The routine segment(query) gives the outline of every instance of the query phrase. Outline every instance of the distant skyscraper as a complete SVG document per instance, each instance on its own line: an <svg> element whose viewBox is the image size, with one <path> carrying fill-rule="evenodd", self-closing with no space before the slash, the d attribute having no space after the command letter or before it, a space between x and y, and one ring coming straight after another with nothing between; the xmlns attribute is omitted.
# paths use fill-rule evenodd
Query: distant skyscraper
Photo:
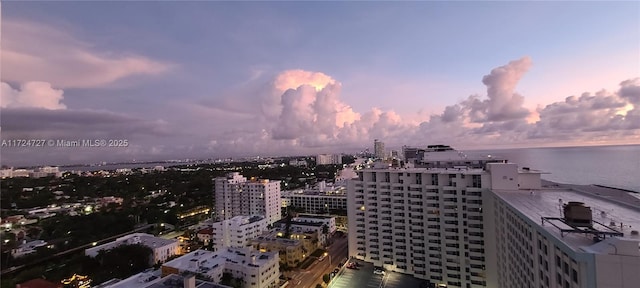
<svg viewBox="0 0 640 288"><path fill-rule="evenodd" d="M385 144L377 139L375 139L374 142L374 149L375 157L381 159L382 159L386 158L385 151Z"/></svg>
<svg viewBox="0 0 640 288"><path fill-rule="evenodd" d="M214 186L215 204L214 219L218 221L226 220L238 216L264 215L269 225L281 219L281 200L280 181L272 181L264 179L254 180L248 180L237 172L233 172L224 177L214 178Z"/></svg>

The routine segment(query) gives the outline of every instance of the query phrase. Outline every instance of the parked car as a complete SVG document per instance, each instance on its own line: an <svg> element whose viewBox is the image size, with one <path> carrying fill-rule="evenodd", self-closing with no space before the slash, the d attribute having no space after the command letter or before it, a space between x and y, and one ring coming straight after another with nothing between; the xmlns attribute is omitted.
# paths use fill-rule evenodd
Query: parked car
<svg viewBox="0 0 640 288"><path fill-rule="evenodd" d="M374 270L374 274L379 275L383 275L384 277L385 273L386 272L379 270Z"/></svg>
<svg viewBox="0 0 640 288"><path fill-rule="evenodd" d="M340 269L338 268L337 268L333 270L333 273L336 274L338 273Z"/></svg>

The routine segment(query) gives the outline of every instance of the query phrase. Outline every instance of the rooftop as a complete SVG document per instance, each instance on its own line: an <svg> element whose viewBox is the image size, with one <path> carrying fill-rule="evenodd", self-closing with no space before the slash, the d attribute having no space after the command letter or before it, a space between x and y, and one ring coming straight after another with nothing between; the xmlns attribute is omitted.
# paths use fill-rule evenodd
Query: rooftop
<svg viewBox="0 0 640 288"><path fill-rule="evenodd" d="M403 168L397 167L392 167L376 168L372 167L370 168L366 168L357 171L374 172L374 171L387 170L405 172L413 173L420 172L427 172L445 174L457 173L468 174L477 174L485 171L481 168L459 167L461 168L438 168L416 167L401 167Z"/></svg>
<svg viewBox="0 0 640 288"><path fill-rule="evenodd" d="M145 283L148 283L158 279L161 277L161 272L158 268L158 270L147 269L146 271L136 274L125 279L119 279L115 278L93 287L98 288L131 288L144 287Z"/></svg>
<svg viewBox="0 0 640 288"><path fill-rule="evenodd" d="M600 231L609 232L613 230L623 233L625 237L631 237L631 231L640 229L640 206L626 205L617 202L617 198L624 198L622 194L617 196L613 194L603 197L598 194L589 193L587 186L580 192L561 187L555 188L546 187L539 191L518 190L514 191L498 191L494 192L505 201L536 223L540 224L543 217L554 217L563 218L562 205L571 202L581 202L591 208L593 221L604 224L604 226L594 223L593 228ZM593 235L585 234L569 234L563 233L556 227L546 222L542 227L573 249L577 251L584 247L594 246ZM573 228L559 221L552 222L564 230Z"/></svg>
<svg viewBox="0 0 640 288"><path fill-rule="evenodd" d="M277 242L283 245L288 246L295 246L303 244L298 240L278 237L278 233L280 233L284 234L284 232L282 231L272 231L265 233L249 241L255 243L255 242L262 243Z"/></svg>
<svg viewBox="0 0 640 288"><path fill-rule="evenodd" d="M153 236L153 235L141 233L130 234L131 237L125 240L127 244L132 244L136 242L136 237L139 237L140 243L145 246L152 248L157 248L169 245L175 242L179 241L175 239L165 239Z"/></svg>
<svg viewBox="0 0 640 288"><path fill-rule="evenodd" d="M164 266L171 267L181 270L191 271L201 273L205 273L213 269L220 267L224 268L225 263L230 262L236 264L241 264L250 267L258 267L268 262L275 257L277 257L277 252L261 252L253 250L250 248L226 248L215 252L203 250L197 250L183 256L170 261L164 264Z"/></svg>
<svg viewBox="0 0 640 288"><path fill-rule="evenodd" d="M141 287L150 288L184 288L184 276L174 274L168 275L160 279L161 273L160 269L153 271L147 271L139 273L123 280L117 279L113 279L94 287L97 288L137 288ZM195 279L195 288L228 288L229 286L222 285Z"/></svg>
<svg viewBox="0 0 640 288"><path fill-rule="evenodd" d="M184 277L179 275L171 274L152 284L145 288L184 288ZM228 288L229 286L217 284L196 279L195 280L195 288Z"/></svg>
<svg viewBox="0 0 640 288"><path fill-rule="evenodd" d="M320 215L306 214L299 214L297 218L307 218L318 219L322 219L322 220L334 218L335 217L329 216Z"/></svg>

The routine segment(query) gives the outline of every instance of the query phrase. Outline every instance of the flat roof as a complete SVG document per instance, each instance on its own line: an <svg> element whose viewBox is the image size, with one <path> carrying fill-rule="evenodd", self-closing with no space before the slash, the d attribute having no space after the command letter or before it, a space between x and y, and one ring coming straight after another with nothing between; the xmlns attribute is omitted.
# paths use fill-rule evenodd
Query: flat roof
<svg viewBox="0 0 640 288"><path fill-rule="evenodd" d="M627 198L622 195L616 196L612 193L603 197L598 194L592 194L587 187L582 187L580 192L557 186L557 188L544 188L540 190L493 191L497 195L534 222L540 225L543 217L552 217L563 218L562 205L571 202L581 202L592 210L592 220L604 224L606 228L595 223L594 228L599 231L610 232L610 228L622 233L628 238L633 230L640 230L640 206L628 205L616 202L618 198ZM593 235L585 234L566 234L562 235L560 229L546 222L542 227L547 231L576 251L582 247L586 247L594 245ZM571 227L559 221L552 222L564 229L571 229Z"/></svg>
<svg viewBox="0 0 640 288"><path fill-rule="evenodd" d="M276 252L261 252L248 248L224 248L215 252L203 250L197 250L168 262L163 265L181 270L191 271L190 263L198 262L199 272L205 272L223 265L227 262L232 262L246 266L250 266L251 262L251 256L255 256L255 265L260 266L266 263L275 257Z"/></svg>
<svg viewBox="0 0 640 288"><path fill-rule="evenodd" d="M329 216L320 215L304 214L299 214L298 217L294 217L297 218L303 218L320 219L330 219L335 217Z"/></svg>
<svg viewBox="0 0 640 288"><path fill-rule="evenodd" d="M486 172L484 169L480 168L465 167L463 168L440 168L418 167L413 167L409 168L403 167L393 167L375 168L365 168L357 171L372 172L378 172L382 171L387 172L407 172L411 173L422 172L428 172L444 174L458 173L469 174L476 174Z"/></svg>
<svg viewBox="0 0 640 288"><path fill-rule="evenodd" d="M174 274L171 274L152 284L145 288L184 288L184 278L186 277ZM230 286L222 285L210 282L195 279L195 288L230 288Z"/></svg>
<svg viewBox="0 0 640 288"><path fill-rule="evenodd" d="M102 283L93 287L100 288L135 288L140 287L145 285L145 283L149 283L160 278L161 276L161 269L153 270L149 269L144 271L121 280L116 278Z"/></svg>
<svg viewBox="0 0 640 288"><path fill-rule="evenodd" d="M151 248L157 248L165 246L178 242L178 240L174 239L165 239L158 237L147 235L143 235L141 236L140 237L140 244L144 245ZM132 240L134 238L133 237L128 239L127 238L128 242Z"/></svg>
<svg viewBox="0 0 640 288"><path fill-rule="evenodd" d="M276 235L280 232L284 234L284 231L270 231L251 240L250 239L250 243L270 243L277 242L283 245L288 246L295 246L303 244L299 240L293 239L281 238Z"/></svg>
<svg viewBox="0 0 640 288"><path fill-rule="evenodd" d="M258 215L247 216L245 215L238 215L240 216L235 216L230 219L224 220L225 221L233 222L241 226L250 224L266 219L265 217Z"/></svg>

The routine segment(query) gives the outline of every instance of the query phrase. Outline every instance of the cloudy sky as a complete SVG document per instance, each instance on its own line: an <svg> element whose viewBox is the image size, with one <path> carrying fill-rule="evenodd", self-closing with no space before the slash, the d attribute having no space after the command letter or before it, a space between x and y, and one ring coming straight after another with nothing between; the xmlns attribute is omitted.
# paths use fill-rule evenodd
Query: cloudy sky
<svg viewBox="0 0 640 288"><path fill-rule="evenodd" d="M363 150L379 137L390 147L406 145L447 144L463 149L640 143L640 2L359 2L331 3L285 2L57 2L2 2L1 26L0 134L3 140L21 139L68 140L95 139L127 139L128 147L2 147L0 158L4 165L29 165L261 155L293 155Z"/></svg>

